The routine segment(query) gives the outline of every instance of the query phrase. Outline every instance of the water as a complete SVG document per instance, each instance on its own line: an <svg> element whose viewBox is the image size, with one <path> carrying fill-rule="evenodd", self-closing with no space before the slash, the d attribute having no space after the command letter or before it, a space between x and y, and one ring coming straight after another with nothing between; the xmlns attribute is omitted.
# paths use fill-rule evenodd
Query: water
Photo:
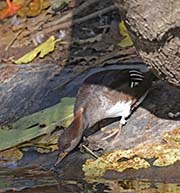
<svg viewBox="0 0 180 193"><path fill-rule="evenodd" d="M77 193L99 193L103 192L110 193L180 193L180 184L174 183L165 183L153 182L146 180L116 180L94 179L82 179L81 181L69 180L58 179L55 174L55 173L49 170L44 170L37 168L0 168L0 193L6 192L7 193L12 193L16 192L23 193L60 193Z"/></svg>

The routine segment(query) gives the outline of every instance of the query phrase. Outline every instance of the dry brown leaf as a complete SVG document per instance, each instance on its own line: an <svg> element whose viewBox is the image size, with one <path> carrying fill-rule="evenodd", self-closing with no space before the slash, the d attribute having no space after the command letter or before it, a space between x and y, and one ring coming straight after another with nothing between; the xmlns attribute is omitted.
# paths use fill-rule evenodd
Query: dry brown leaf
<svg viewBox="0 0 180 193"><path fill-rule="evenodd" d="M23 155L23 153L17 148L13 148L11 149L10 149L3 151L0 152L0 162L15 162L21 159L22 159Z"/></svg>

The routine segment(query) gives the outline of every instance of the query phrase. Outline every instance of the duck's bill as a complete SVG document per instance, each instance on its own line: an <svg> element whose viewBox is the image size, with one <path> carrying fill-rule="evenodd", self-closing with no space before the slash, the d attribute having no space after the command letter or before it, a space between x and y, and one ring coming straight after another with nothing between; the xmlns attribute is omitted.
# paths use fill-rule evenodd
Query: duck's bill
<svg viewBox="0 0 180 193"><path fill-rule="evenodd" d="M59 153L58 157L54 165L55 166L56 166L66 157L68 153L66 152L62 152L60 153Z"/></svg>

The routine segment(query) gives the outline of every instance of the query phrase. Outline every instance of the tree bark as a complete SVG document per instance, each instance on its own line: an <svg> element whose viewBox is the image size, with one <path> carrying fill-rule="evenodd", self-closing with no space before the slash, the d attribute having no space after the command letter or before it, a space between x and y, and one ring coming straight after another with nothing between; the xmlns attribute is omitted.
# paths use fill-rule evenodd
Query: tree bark
<svg viewBox="0 0 180 193"><path fill-rule="evenodd" d="M166 80L170 83L179 87L180 87L180 0L123 0L114 0L119 8L121 15L125 21L129 33L132 39L137 50L141 56L144 61L151 66L154 71L161 79Z"/></svg>

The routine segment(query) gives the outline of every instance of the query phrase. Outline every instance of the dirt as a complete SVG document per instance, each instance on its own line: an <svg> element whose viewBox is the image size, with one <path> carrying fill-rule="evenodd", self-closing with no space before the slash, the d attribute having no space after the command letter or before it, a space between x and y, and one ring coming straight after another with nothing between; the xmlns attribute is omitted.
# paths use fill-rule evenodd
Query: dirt
<svg viewBox="0 0 180 193"><path fill-rule="evenodd" d="M114 5L111 0L106 0L100 3L97 1L86 7L77 14L76 10L86 1L78 0L79 1L71 0L65 9L54 12L48 7L35 17L24 17L16 16L1 20L0 27L0 35L1 39L0 52L0 62L7 64L7 72L8 71L12 71L13 66L8 66L8 64L12 64L17 59L29 52L53 34L56 38L63 36L63 40L67 43L63 45L57 43L54 51L41 59L38 57L34 60L32 62L37 64L52 63L62 66L73 65L79 64L83 66L90 66L98 63L98 59L116 52L120 50L120 49L117 45L122 38L119 33L118 25L120 20L120 17L115 7L111 11L107 11L107 13L101 15L101 11ZM62 27L58 24L59 20L68 14L72 14L72 18L64 20ZM85 21L76 21L97 12L100 13L91 19L86 18ZM6 79L6 76L1 75L1 79ZM68 25L69 20L70 22L75 24Z"/></svg>
<svg viewBox="0 0 180 193"><path fill-rule="evenodd" d="M57 103L59 89L52 89L57 87L60 88L72 80L77 76L88 69L94 67L115 64L124 61L140 61L133 47L121 49L118 44L122 38L119 32L120 15L118 13L111 0L106 0L100 3L96 0L91 1L71 0L65 8L54 11L53 12L50 6L43 10L40 14L35 17L20 17L18 12L14 17L1 20L0 27L0 35L1 39L0 50L0 80L2 92L0 98L1 102L1 108L7 111L13 109L13 112L8 115L3 112L0 116L0 123L7 122L11 122L23 116L37 111ZM14 61L25 54L29 52L46 40L53 34L56 38L63 35L64 44L57 43L54 51L48 54L43 58L36 57L30 64L16 65ZM20 99L22 104L26 93L22 87L31 83L33 88L27 92L30 96L34 96L34 92L42 95L42 93L47 96L49 92L55 91L56 96L45 102L43 96L39 100L43 101L40 103L33 99L34 109L33 104L30 109L26 108L27 104L25 104L21 113L17 112L20 106L19 107L15 105ZM40 88L40 92L39 92L35 82L41 87L39 83L44 82L45 88ZM108 9L112 7L112 9L103 14L101 14L104 9ZM68 19L62 20L70 14L73 15ZM90 14L96 14L91 20ZM50 88L46 85L51 85L54 85ZM23 94L18 94L16 90L20 90L18 92ZM9 92L9 87L13 93ZM51 3L56 3L56 1L52 1ZM47 79L43 79L45 75ZM33 91L30 95L29 91ZM81 21L83 17L85 20ZM59 23L61 19L63 22Z"/></svg>

